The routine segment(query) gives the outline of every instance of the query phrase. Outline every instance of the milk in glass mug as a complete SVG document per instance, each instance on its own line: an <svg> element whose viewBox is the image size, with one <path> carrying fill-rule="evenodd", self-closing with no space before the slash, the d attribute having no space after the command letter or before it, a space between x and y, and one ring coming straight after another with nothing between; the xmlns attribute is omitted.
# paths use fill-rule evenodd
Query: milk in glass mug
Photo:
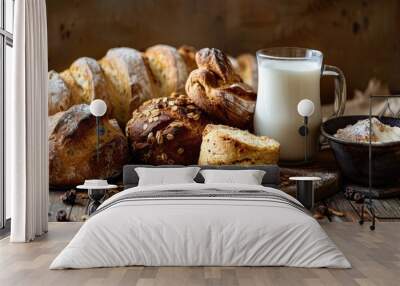
<svg viewBox="0 0 400 286"><path fill-rule="evenodd" d="M299 133L299 129L303 124L303 118L297 113L297 104L304 99L308 99L312 101L315 107L313 115L308 120L308 153L311 159L319 149L319 131L321 123L320 78L324 75L331 75L335 77L335 91L334 116L343 115L346 99L346 85L345 78L341 70L336 67L328 65L323 65L323 54L319 51L310 49L289 47L277 47L257 51L258 71L258 92L254 118L254 127L256 135L265 135L280 141L280 161L291 163L304 161L305 155L305 138Z"/></svg>

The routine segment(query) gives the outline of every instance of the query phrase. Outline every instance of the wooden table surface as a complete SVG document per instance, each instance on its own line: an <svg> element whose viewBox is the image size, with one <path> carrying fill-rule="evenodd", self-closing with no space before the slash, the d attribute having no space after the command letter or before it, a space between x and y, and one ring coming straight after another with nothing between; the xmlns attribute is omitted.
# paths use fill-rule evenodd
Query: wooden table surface
<svg viewBox="0 0 400 286"><path fill-rule="evenodd" d="M316 183L316 189L315 193L316 205L319 205L321 201L330 207L345 213L345 217L341 218L337 217L332 218L336 221L358 222L358 216L349 201L344 198L343 193L342 178L331 149L327 149L320 152L313 163L305 166L281 166L281 181L280 188L285 192L295 196L296 190L295 182L289 181L289 176L320 176L322 180ZM57 221L56 216L58 210L64 209L67 213L70 221L80 221L84 220L86 216L85 211L88 200L86 192L78 192L78 197L74 206L64 205L60 197L63 195L64 191L50 191L49 221ZM376 207L384 213L393 215L400 211L400 198L384 200L376 201ZM366 219L369 219L368 213Z"/></svg>
<svg viewBox="0 0 400 286"><path fill-rule="evenodd" d="M319 152L313 162L307 165L289 166L280 165L281 169L281 184L280 188L285 192L295 196L296 190L295 182L289 180L289 177L296 176L312 176L321 177L321 181L315 183L315 199L318 201L329 197L342 190L341 185L341 175L333 154L330 149L326 149Z"/></svg>

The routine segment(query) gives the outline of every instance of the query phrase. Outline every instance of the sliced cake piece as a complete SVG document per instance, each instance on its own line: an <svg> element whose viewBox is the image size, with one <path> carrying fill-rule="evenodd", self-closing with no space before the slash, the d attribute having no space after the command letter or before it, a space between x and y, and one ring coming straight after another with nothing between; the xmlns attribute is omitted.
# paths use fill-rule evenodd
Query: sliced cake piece
<svg viewBox="0 0 400 286"><path fill-rule="evenodd" d="M280 144L275 140L265 136L257 136L249 132L228 126L208 124L204 130L203 135L198 165L251 165L276 164L279 159L279 152Z"/></svg>

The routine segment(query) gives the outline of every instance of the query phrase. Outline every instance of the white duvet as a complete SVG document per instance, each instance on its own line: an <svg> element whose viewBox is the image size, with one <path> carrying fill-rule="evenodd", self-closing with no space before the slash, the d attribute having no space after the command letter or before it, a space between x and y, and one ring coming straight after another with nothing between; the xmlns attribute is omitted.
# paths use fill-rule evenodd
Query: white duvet
<svg viewBox="0 0 400 286"><path fill-rule="evenodd" d="M295 199L276 189L250 185L226 184L195 184L189 184L137 187L126 190L110 198L99 207L101 211L90 218L81 228L72 240L51 264L50 269L108 267L135 265L156 266L281 266L349 268L350 264L341 252L323 230L315 219L292 205L255 198L242 198L229 197L223 198L205 197L164 198L118 201L134 192L180 190L201 190L213 188L220 190L260 190L281 196L298 203Z"/></svg>

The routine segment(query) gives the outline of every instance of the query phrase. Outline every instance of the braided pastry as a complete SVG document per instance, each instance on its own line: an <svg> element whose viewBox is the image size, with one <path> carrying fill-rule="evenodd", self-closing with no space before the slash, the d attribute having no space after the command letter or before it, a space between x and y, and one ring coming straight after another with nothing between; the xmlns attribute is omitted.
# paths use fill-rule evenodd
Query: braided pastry
<svg viewBox="0 0 400 286"><path fill-rule="evenodd" d="M191 73L186 83L186 91L188 95L194 102L200 108L218 121L225 124L243 129L251 128L255 104L256 95L250 86L242 82L240 76L235 73L229 60L225 54L217 49L205 48L196 53L196 61L198 68Z"/></svg>

